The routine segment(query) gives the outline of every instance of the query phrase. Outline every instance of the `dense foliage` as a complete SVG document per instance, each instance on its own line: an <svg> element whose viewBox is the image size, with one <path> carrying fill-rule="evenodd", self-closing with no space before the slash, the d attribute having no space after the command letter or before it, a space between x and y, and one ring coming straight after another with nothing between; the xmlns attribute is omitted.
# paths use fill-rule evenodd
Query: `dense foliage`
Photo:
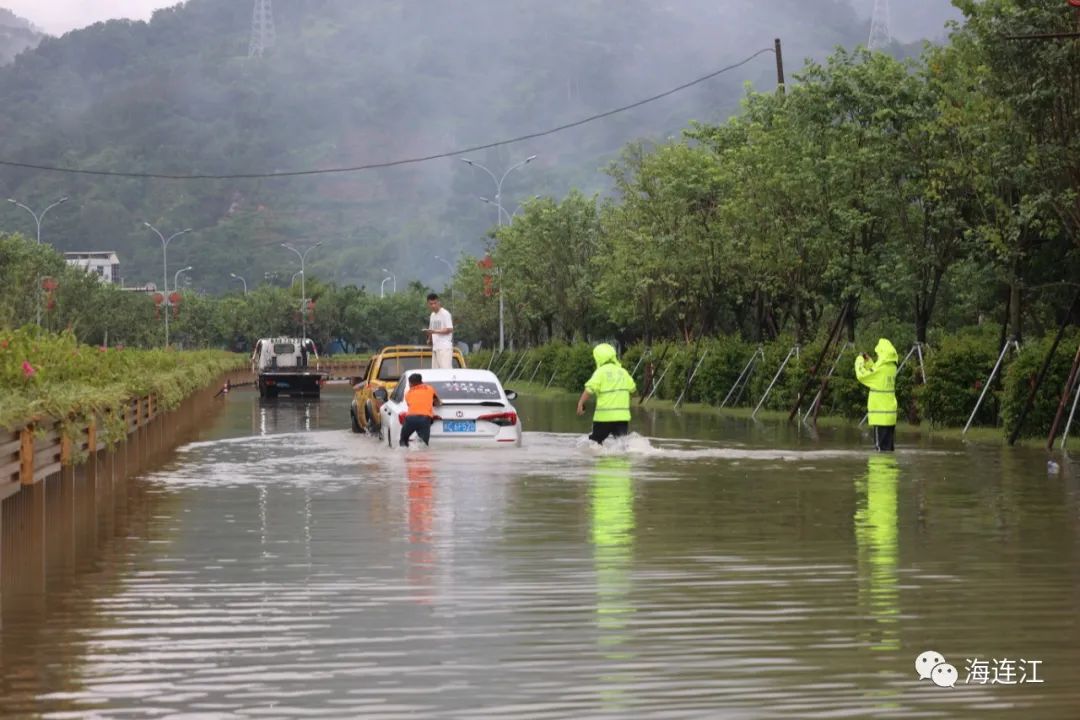
<svg viewBox="0 0 1080 720"><path fill-rule="evenodd" d="M679 138L657 145L631 144L610 170L617 196L532 200L492 241L490 271L464 261L454 284L468 296L490 343L497 293L484 292L484 272L504 287L510 337L519 344L613 336L627 343L671 339L692 343L703 337L732 334L757 342L789 335L803 344L812 340L846 307L847 336L905 335L926 342L934 329L952 331L993 320L1003 327L998 339L1043 333L1063 319L1080 273L1080 137L1080 84L1074 71L1080 57L1077 43L1021 43L1003 38L1006 33L1072 31L1075 17L1064 3L960 2L969 20L944 47L928 46L920 57L902 61L881 53L839 50L823 63L808 62L786 93L749 93L741 114L720 125L695 123Z"/></svg>
<svg viewBox="0 0 1080 720"><path fill-rule="evenodd" d="M47 330L69 329L80 342L96 345L125 345L131 347L153 347L164 345L164 308L157 307L152 296L105 284L80 269L66 265L62 257L47 245L38 245L19 236L0 236L0 329L39 323ZM242 292L216 297L185 291L170 320L170 344L184 348L221 348L244 352L260 337L300 334L301 330L301 284L297 281L290 288L264 283ZM398 342L421 342L426 338L421 331L427 324L426 288L414 284L381 298L354 286L327 285L313 278L304 287L314 305L308 312L307 333L324 353L331 348L367 350ZM42 278L54 278L57 287L51 295L42 289Z"/></svg>

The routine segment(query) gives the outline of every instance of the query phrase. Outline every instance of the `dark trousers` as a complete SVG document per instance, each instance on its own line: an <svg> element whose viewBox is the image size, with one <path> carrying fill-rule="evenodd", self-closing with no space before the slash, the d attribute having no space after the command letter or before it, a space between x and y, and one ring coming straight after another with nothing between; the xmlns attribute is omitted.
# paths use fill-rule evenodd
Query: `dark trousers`
<svg viewBox="0 0 1080 720"><path fill-rule="evenodd" d="M873 426L874 433L875 449L884 452L890 452L894 451L894 446L895 426Z"/></svg>
<svg viewBox="0 0 1080 720"><path fill-rule="evenodd" d="M430 417L421 415L408 415L402 427L399 444L403 447L408 447L410 438L415 433L427 445L429 445L432 420Z"/></svg>
<svg viewBox="0 0 1080 720"><path fill-rule="evenodd" d="M600 422L594 421L592 432L588 438L592 441L601 444L610 436L615 437L622 437L627 435L629 431L629 424L627 421L609 422Z"/></svg>

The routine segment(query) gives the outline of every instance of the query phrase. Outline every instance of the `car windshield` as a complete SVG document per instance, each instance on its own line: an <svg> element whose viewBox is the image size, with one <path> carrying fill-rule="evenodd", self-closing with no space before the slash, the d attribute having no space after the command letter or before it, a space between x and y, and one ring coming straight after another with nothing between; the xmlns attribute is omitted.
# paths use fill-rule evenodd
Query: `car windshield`
<svg viewBox="0 0 1080 720"><path fill-rule="evenodd" d="M438 396L444 402L467 401L494 401L502 404L502 395L498 383L482 381L434 381L429 384L435 389Z"/></svg>
<svg viewBox="0 0 1080 720"><path fill-rule="evenodd" d="M432 365L432 358L430 354L424 356L400 356L383 358L379 368L378 379L384 381L396 381L406 372L414 370L430 369ZM460 362L456 356L453 360L453 368L461 368Z"/></svg>

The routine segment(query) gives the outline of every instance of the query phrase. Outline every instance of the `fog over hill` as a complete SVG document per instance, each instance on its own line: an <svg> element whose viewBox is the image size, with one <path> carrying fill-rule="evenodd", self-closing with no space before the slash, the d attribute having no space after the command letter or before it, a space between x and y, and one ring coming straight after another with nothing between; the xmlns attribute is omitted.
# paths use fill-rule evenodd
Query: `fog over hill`
<svg viewBox="0 0 1080 720"><path fill-rule="evenodd" d="M538 132L653 95L743 59L783 37L789 75L808 57L823 58L836 46L865 43L872 0L769 0L555 0L470 0L453 4L435 0L296 0L275 3L276 46L262 58L248 58L251 2L234 0L192 0L155 13L151 22L112 21L47 40L0 71L0 159L101 170L186 174L260 173L358 165L433 154ZM6 194L39 209L62 194L73 199L49 214L43 236L59 248L119 250L127 283L160 281L160 242L142 224L148 220L167 232L190 226L196 231L170 245L170 266L192 265L194 286L216 292L234 286L230 271L260 281L268 272L284 283L299 268L279 243L321 240L309 274L375 286L388 267L400 278L437 284L448 272L436 258L481 252L497 211L479 199L494 197L495 185L487 174L452 157L383 170L296 178L178 181L66 175L12 168L0 171ZM736 111L746 83L766 90L775 87L774 57L768 52L734 71L644 107L552 135L468 155L497 174L533 153L536 161L508 176L502 200L508 212L531 195L606 188L603 169L629 140L675 135L691 120L720 121ZM949 6L942 0L910 0L893 22L900 39L938 35ZM5 204L0 228L31 232L29 215Z"/></svg>

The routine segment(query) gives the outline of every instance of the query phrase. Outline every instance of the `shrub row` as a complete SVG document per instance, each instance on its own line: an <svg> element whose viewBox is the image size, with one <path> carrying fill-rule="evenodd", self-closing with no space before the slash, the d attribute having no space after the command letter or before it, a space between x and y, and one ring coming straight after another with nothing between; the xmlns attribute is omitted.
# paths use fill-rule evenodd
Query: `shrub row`
<svg viewBox="0 0 1080 720"><path fill-rule="evenodd" d="M655 397L673 401L683 392L696 365L697 371L684 401L720 405L755 352L760 348L764 358L756 363L744 390L728 402L729 406L754 407L762 397L794 343L787 338L757 346L735 337L720 337L693 344L657 343L648 348L638 344L625 349L620 359L642 389L648 371L659 384ZM940 427L964 426L999 355L998 337L993 328L975 328L943 338L934 348L923 347L926 383L915 354L897 376L897 395L901 418L916 424L924 421ZM814 365L821 353L823 340L811 341L789 360L763 407L772 410L790 411L801 388L807 387L803 408L807 408L821 386L820 377L836 364L822 399L821 414L859 420L866 411L866 391L855 379L853 369L856 352L872 352L877 337L846 346L838 357L834 348L823 361L823 373L815 373ZM555 343L536 348L501 353L484 351L469 356L470 367L491 367L505 383L529 381L578 392L594 369L590 345ZM1002 368L987 394L973 424L1000 427L1011 432L1051 343L1050 338L1027 343L1019 353L1008 352ZM1075 331L1064 338L1024 427L1027 436L1047 434L1080 337ZM896 342L901 361L912 346Z"/></svg>
<svg viewBox="0 0 1080 720"><path fill-rule="evenodd" d="M48 334L33 326L15 330L0 330L0 427L11 429L45 417L57 418L68 424L77 425L97 414L106 414L133 398L154 394L165 409L172 409L190 394L206 386L223 372L245 366L244 356L218 351L181 352L92 347L79 344L72 333Z"/></svg>

